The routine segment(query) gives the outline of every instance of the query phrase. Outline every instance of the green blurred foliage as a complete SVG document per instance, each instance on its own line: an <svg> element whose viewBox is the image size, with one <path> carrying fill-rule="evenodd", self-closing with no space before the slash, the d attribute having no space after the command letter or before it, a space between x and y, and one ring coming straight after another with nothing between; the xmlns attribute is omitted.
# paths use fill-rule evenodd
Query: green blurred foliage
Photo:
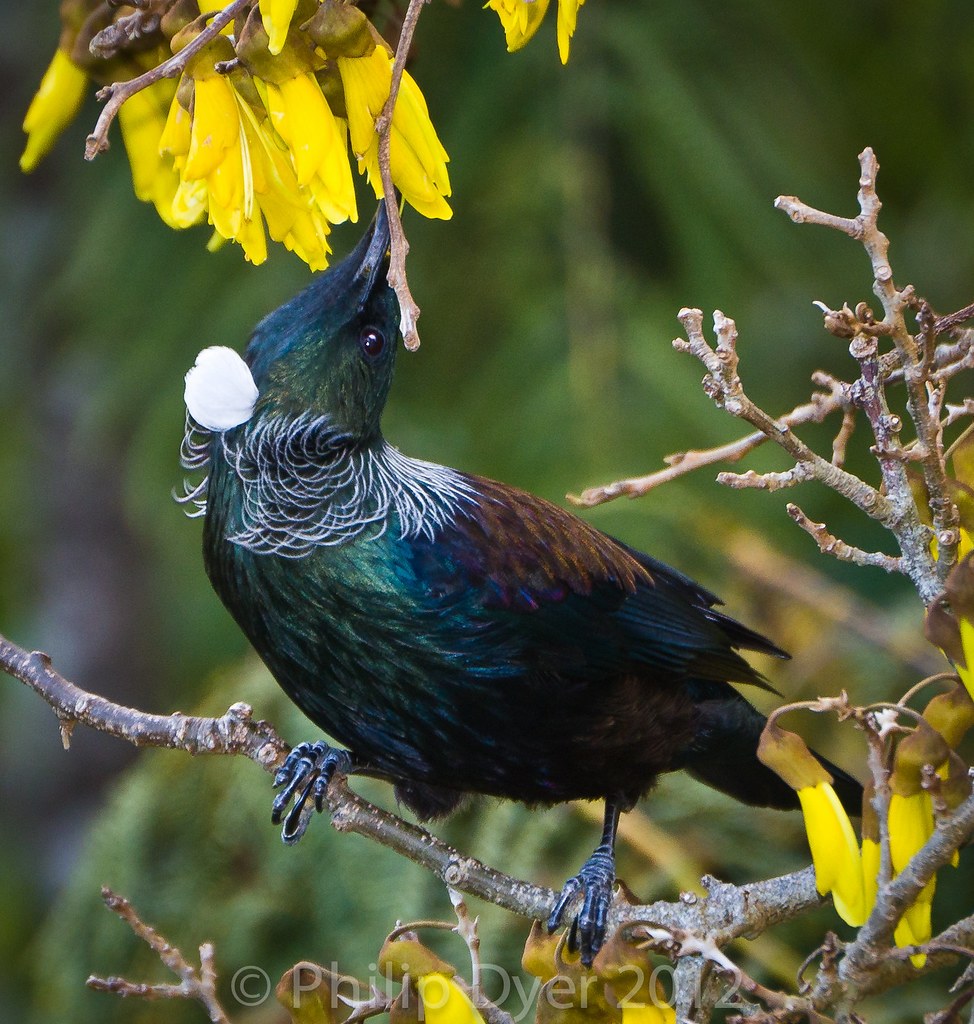
<svg viewBox="0 0 974 1024"><path fill-rule="evenodd" d="M415 72L452 159L455 219L444 224L407 217L412 288L423 308L421 352L402 355L385 431L404 451L517 483L555 500L592 484L658 467L665 452L728 441L741 431L700 392L701 367L669 347L681 305L720 308L739 321L743 372L753 398L779 412L805 399L812 370L850 371L843 345L823 333L812 299L835 305L871 298L868 261L847 237L790 224L770 203L782 192L839 213L854 213L858 151L872 144L882 164L879 184L894 270L944 312L971 302L974 67L966 55L974 14L961 0L796 4L592 0L582 9L568 67L558 64L552 23L520 54L506 55L496 19L470 0L456 8L436 2L422 15ZM16 170L20 120L57 38L56 4L1 1L0 78L4 99L0 121L0 299L6 338L0 349L0 624L22 645L43 647L79 685L152 711L198 706L217 714L233 699L248 699L293 741L310 736L262 675L213 677L218 665L236 664L246 645L206 584L199 558L199 530L171 503L182 424L182 374L206 344L242 346L253 323L308 281L307 269L283 250L255 269L232 247L207 255L205 230L173 234L133 198L121 144L89 166L80 156L98 107L92 99L47 162L28 180ZM252 765L131 751L106 738L76 732L70 755L62 753L53 719L37 699L9 680L0 687L0 791L9 826L0 850L0 1017L27 1020L177 1020L172 1007L117 1001L82 990L90 970L162 980L161 969L98 903L98 885L111 882L184 950L212 938L226 980L240 964L264 965L273 978L301 956L363 970L394 918L449 910L438 884L359 839L316 828L297 849L283 849L267 822L268 790ZM732 611L771 633L797 656L766 669L789 699L845 687L864 700L897 695L918 675L919 605L906 582L822 560L782 511L788 497L855 543L890 550L890 541L833 495L810 486L787 496L720 490L706 471L642 499L587 513L601 527L674 563L724 594ZM713 872L741 879L799 866L807 858L796 817L749 811L675 778L648 801L649 814ZM596 832L565 808L537 815L498 805L465 812L446 831L454 841L504 868L555 885L578 866ZM773 551L771 576L809 572L823 595L815 602L786 597L740 567ZM643 896L673 896L673 882L627 850L620 871ZM846 764L862 761L857 734L811 722L806 733ZM514 959L524 926L491 913L484 946L505 963ZM944 875L934 912L941 915L972 889L969 863ZM794 949L807 951L837 919L826 908L786 934ZM854 599L878 606L887 637L864 638ZM875 477L861 436L851 465ZM337 254L353 244L356 226L334 232ZM760 452L751 465L782 468L781 456ZM809 432L827 450L830 431Z"/></svg>

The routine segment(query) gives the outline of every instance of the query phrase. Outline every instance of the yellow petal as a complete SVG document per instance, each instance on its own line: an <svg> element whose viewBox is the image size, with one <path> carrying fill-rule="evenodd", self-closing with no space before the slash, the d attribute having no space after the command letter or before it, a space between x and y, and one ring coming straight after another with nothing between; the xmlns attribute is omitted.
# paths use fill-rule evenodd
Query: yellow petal
<svg viewBox="0 0 974 1024"><path fill-rule="evenodd" d="M865 921L866 914L861 855L851 823L830 783L821 782L814 786L799 789L798 794L804 816L806 830L815 868L817 889L821 894L831 891L836 910L844 921L857 927Z"/></svg>
<svg viewBox="0 0 974 1024"><path fill-rule="evenodd" d="M431 179L427 169L418 158L406 138L397 130L393 128L390 144L390 171L394 183L402 193L404 199L425 217L449 220L452 216L452 209ZM379 175L376 167L376 177L378 181Z"/></svg>
<svg viewBox="0 0 974 1024"><path fill-rule="evenodd" d="M894 942L897 947L903 948L915 945L922 945L931 938L930 902L923 902L914 905L906 911L894 930ZM921 952L910 956L911 963L918 969L923 967L926 962L926 955Z"/></svg>
<svg viewBox="0 0 974 1024"><path fill-rule="evenodd" d="M484 1024L483 1019L465 992L450 978L443 974L434 973L421 976L416 981L423 1003L424 1019L427 1024Z"/></svg>
<svg viewBox="0 0 974 1024"><path fill-rule="evenodd" d="M388 96L391 84L391 66L388 55L382 47L378 46L368 56L352 58L340 57L336 60L342 81L352 149L357 157L363 157L375 136L375 119L381 111Z"/></svg>
<svg viewBox="0 0 974 1024"><path fill-rule="evenodd" d="M864 891L864 908L866 916L870 914L875 904L878 890L878 877L880 866L881 850L880 843L864 837L862 842L861 851Z"/></svg>
<svg viewBox="0 0 974 1024"><path fill-rule="evenodd" d="M267 82L267 102L272 124L288 145L299 185L308 186L317 175L334 198L334 206L345 210L344 220L355 209L354 188L343 133L314 76L307 72L276 85Z"/></svg>
<svg viewBox="0 0 974 1024"><path fill-rule="evenodd" d="M393 115L390 143L390 169L393 181L407 202L425 216L446 219L453 215L445 198L451 191L446 167L447 155L430 120L425 100L415 82L404 74L402 86ZM375 119L386 101L391 83L391 59L384 49L378 47L367 57L337 59L345 93L352 148L378 197L382 194L378 163L378 142L375 130Z"/></svg>
<svg viewBox="0 0 974 1024"><path fill-rule="evenodd" d="M267 246L261 213L257 210L252 218L245 218L235 239L243 248L246 259L254 265L261 265L267 259Z"/></svg>
<svg viewBox="0 0 974 1024"><path fill-rule="evenodd" d="M514 52L520 49L533 37L541 23L547 10L549 0L535 0L531 3L524 0L488 0L484 7L494 10L500 19L505 35L508 52Z"/></svg>
<svg viewBox="0 0 974 1024"><path fill-rule="evenodd" d="M180 181L173 198L171 207L172 215L177 227L182 228L189 227L199 222L205 215L207 210L208 194L205 182L201 181Z"/></svg>
<svg viewBox="0 0 974 1024"><path fill-rule="evenodd" d="M191 114L183 108L178 99L174 97L170 106L165 126L159 141L159 149L161 153L168 153L174 156L185 156L189 152L191 140Z"/></svg>
<svg viewBox="0 0 974 1024"><path fill-rule="evenodd" d="M446 165L449 161L449 157L439 138L431 121L425 97L408 72L404 72L393 116L393 126L401 132L423 165L437 190L446 196L452 194Z"/></svg>
<svg viewBox="0 0 974 1024"><path fill-rule="evenodd" d="M32 172L50 149L63 130L76 114L84 98L88 80L86 73L71 61L65 52L58 49L43 76L39 87L29 106L22 127L28 136L25 148L20 158L20 169L26 173Z"/></svg>
<svg viewBox="0 0 974 1024"><path fill-rule="evenodd" d="M170 160L160 154L160 140L167 123L167 109L174 100L175 83L165 80L153 84L130 97L121 107L118 115L123 139L130 163L135 194L140 200L153 203L163 221L169 226L175 228L186 226L173 214L173 204L179 180Z"/></svg>
<svg viewBox="0 0 974 1024"><path fill-rule="evenodd" d="M562 63L566 65L569 55L570 41L575 31L578 9L586 0L559 0L559 5L557 21L557 33L560 58Z"/></svg>
<svg viewBox="0 0 974 1024"><path fill-rule="evenodd" d="M910 860L925 844L932 834L934 825L931 801L928 793L922 791L910 796L901 796L895 792L891 794L888 819L891 858L893 870L898 873L905 869Z"/></svg>
<svg viewBox="0 0 974 1024"><path fill-rule="evenodd" d="M215 74L194 80L195 97L190 147L183 170L183 177L191 180L206 177L224 160L228 150L239 140L239 118L232 84L223 76Z"/></svg>
<svg viewBox="0 0 974 1024"><path fill-rule="evenodd" d="M272 55L278 55L283 48L294 12L297 5L297 0L260 0L259 4L261 16L264 28L269 38L268 49Z"/></svg>
<svg viewBox="0 0 974 1024"><path fill-rule="evenodd" d="M957 667L958 674L970 694L974 699L974 623L965 618L959 618L960 636L967 668Z"/></svg>

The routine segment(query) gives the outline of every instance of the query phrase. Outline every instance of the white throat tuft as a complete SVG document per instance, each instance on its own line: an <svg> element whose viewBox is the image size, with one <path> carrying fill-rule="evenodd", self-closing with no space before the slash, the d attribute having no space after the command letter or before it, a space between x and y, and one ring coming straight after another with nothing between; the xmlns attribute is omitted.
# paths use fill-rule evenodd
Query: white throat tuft
<svg viewBox="0 0 974 1024"><path fill-rule="evenodd" d="M195 422L211 431L224 432L246 422L252 415L258 396L258 390L248 366L237 352L225 346L213 346L202 350L198 355L194 366L186 373L184 396L188 412Z"/></svg>

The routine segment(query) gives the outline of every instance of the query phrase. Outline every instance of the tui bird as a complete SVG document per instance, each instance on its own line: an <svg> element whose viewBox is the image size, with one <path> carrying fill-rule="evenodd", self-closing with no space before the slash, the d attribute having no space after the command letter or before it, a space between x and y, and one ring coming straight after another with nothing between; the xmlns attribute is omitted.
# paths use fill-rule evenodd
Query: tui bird
<svg viewBox="0 0 974 1024"><path fill-rule="evenodd" d="M379 422L391 386L399 326L397 300L387 281L389 233L383 204L356 250L256 326L243 360L229 349L205 349L187 377L187 427L182 463L208 476L184 497L204 516L204 560L213 587L286 693L313 722L348 749L317 742L297 745L277 775L273 817L288 842L299 838L334 773L370 775L392 781L397 798L424 820L446 815L473 792L544 806L573 799L605 800L602 841L578 874L566 883L547 923L552 931L582 899L570 933L588 964L603 942L615 878L614 848L619 816L648 792L660 773L680 769L750 805L797 807L796 793L756 759L756 748L765 720L729 683L769 686L738 650L788 657L773 643L716 609L717 597L672 568L602 533L559 507L514 487L405 456L383 438ZM826 761L844 805L859 814L861 788Z"/></svg>

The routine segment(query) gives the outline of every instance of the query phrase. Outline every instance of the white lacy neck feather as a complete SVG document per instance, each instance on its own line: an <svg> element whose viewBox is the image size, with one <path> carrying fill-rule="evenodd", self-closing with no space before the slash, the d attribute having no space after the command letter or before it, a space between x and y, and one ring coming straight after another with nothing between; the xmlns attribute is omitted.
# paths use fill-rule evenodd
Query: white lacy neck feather
<svg viewBox="0 0 974 1024"><path fill-rule="evenodd" d="M433 537L476 493L464 476L446 467L410 458L385 442L373 448L359 449L349 445L347 436L336 430L328 417L304 414L296 418L280 416L263 417L232 443L221 433L222 456L243 487L240 528L226 539L254 552L298 558L317 547L340 545L365 536L371 540L382 535L397 520L401 537ZM180 461L187 470L204 470L210 465L213 434L188 417ZM205 516L208 476L194 486L187 482L178 502L194 506L189 517Z"/></svg>

